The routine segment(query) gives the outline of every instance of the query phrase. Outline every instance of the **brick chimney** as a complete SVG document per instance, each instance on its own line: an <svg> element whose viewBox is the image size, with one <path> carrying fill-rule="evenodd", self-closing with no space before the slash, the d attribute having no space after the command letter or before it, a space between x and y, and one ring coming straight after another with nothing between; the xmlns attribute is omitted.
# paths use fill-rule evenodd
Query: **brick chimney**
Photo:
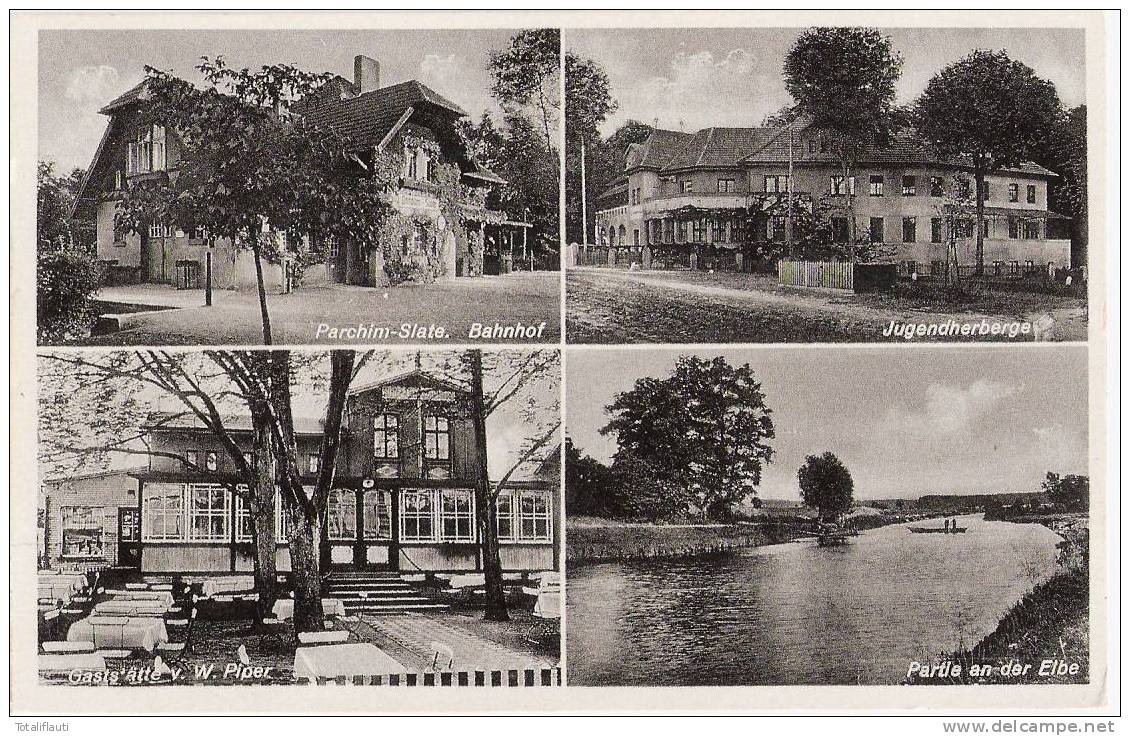
<svg viewBox="0 0 1130 736"><path fill-rule="evenodd" d="M380 65L375 59L362 55L356 55L354 61L354 83L359 95L376 90L380 87Z"/></svg>

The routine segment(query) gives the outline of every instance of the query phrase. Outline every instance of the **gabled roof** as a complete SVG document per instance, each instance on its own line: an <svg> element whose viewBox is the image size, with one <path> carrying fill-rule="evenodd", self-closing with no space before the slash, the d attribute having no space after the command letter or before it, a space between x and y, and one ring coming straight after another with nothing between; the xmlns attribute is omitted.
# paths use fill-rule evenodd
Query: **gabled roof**
<svg viewBox="0 0 1130 736"><path fill-rule="evenodd" d="M147 82L142 81L116 98L99 110L99 114L109 115L118 109L143 99Z"/></svg>
<svg viewBox="0 0 1130 736"><path fill-rule="evenodd" d="M54 476L42 479L44 484L53 484L85 480L122 475L129 475L146 469L145 465L139 465L117 468L112 468L76 474L71 474L64 476Z"/></svg>
<svg viewBox="0 0 1130 736"><path fill-rule="evenodd" d="M422 104L436 107L453 117L463 117L468 114L457 105L418 81L412 80L355 96L336 99L331 97L320 99L307 106L301 104L293 108L313 123L335 129L359 150L368 149L379 144L394 127L408 108Z"/></svg>
<svg viewBox="0 0 1130 736"><path fill-rule="evenodd" d="M352 395L366 392L386 386L404 383L416 383L459 393L467 393L467 389L451 381L437 377L421 368L416 368L409 371L396 374L350 389L348 393Z"/></svg>

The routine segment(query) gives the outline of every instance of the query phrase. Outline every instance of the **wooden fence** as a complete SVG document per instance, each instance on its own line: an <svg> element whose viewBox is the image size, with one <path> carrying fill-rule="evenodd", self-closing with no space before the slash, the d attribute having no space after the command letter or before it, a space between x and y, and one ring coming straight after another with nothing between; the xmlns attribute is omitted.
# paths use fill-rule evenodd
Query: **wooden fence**
<svg viewBox="0 0 1130 736"><path fill-rule="evenodd" d="M854 290L853 264L845 262L820 262L780 260L778 264L779 285L795 287Z"/></svg>

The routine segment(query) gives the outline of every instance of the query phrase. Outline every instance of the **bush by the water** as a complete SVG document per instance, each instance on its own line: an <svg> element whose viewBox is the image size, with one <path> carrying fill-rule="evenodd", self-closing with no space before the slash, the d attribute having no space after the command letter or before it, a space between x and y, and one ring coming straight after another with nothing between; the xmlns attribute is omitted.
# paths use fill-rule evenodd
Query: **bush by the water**
<svg viewBox="0 0 1130 736"><path fill-rule="evenodd" d="M71 337L86 335L94 319L93 298L101 283L103 269L92 254L68 250L39 252L37 262L37 294L38 336L39 342L44 344L61 342Z"/></svg>

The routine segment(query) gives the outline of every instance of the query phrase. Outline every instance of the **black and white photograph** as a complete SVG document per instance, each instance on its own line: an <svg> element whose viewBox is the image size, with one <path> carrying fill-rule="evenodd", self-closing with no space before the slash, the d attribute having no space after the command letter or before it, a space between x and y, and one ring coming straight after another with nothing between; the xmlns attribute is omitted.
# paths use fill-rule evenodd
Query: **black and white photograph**
<svg viewBox="0 0 1130 736"><path fill-rule="evenodd" d="M732 349L723 351L621 350L587 351L569 356L566 456L568 677L570 685L935 685L1087 683L1089 676L1089 501L1086 351L1078 346L1049 346L1040 361L1027 349L900 347L877 350Z"/></svg>
<svg viewBox="0 0 1130 736"><path fill-rule="evenodd" d="M38 250L38 334L40 344L166 345L366 343L396 344L501 342L552 343L559 337L559 32L553 29L469 31L43 31L39 43Z"/></svg>
<svg viewBox="0 0 1130 736"><path fill-rule="evenodd" d="M557 350L527 351L490 352L278 351L43 353L40 358L38 558L39 674L44 685L267 685L343 683L373 685L551 686L560 684L560 356Z"/></svg>
<svg viewBox="0 0 1130 736"><path fill-rule="evenodd" d="M793 719L836 717L816 727L858 733L1111 734L1120 707L1118 385L1119 13L1099 10L152 9L10 11L10 716L18 733L197 729L225 728L230 717L749 715L773 734Z"/></svg>
<svg viewBox="0 0 1130 736"><path fill-rule="evenodd" d="M1087 337L1087 113L1084 32L1077 28L712 28L575 29L564 35L566 62L567 333L569 343L664 343L906 341L1085 341Z"/></svg>

